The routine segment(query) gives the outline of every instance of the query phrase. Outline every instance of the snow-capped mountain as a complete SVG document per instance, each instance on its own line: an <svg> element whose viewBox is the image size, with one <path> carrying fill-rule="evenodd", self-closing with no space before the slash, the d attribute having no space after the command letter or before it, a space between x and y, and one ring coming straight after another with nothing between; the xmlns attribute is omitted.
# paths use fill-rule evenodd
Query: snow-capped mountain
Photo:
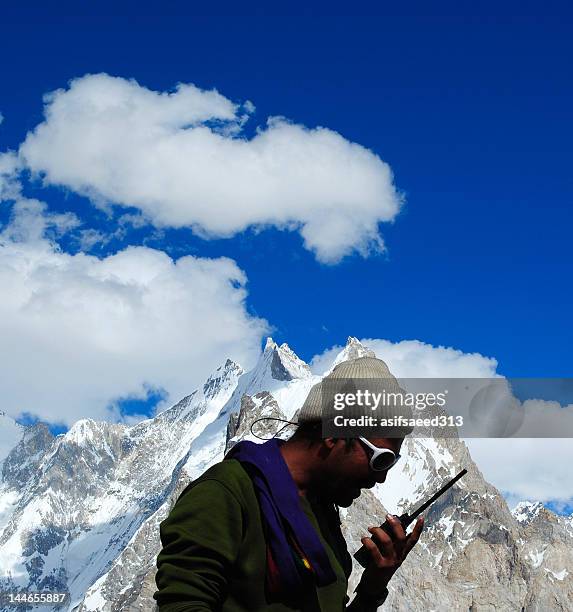
<svg viewBox="0 0 573 612"><path fill-rule="evenodd" d="M512 514L519 523L523 524L527 524L537 517L539 513L544 507L542 503L538 502L526 502L521 502L512 510Z"/></svg>
<svg viewBox="0 0 573 612"><path fill-rule="evenodd" d="M29 590L70 591L72 603L82 599L85 593L114 563L133 537L171 494L192 443L217 416L235 389L242 370L230 360L197 390L170 409L133 427L87 420L78 421L65 435L54 437L44 424L28 428L21 440L5 459L2 474L1 497L11 499L11 512L3 512L4 523L0 525L0 589L11 592L25 587Z"/></svg>
<svg viewBox="0 0 573 612"><path fill-rule="evenodd" d="M320 381L286 344L279 346L269 339L256 367L247 373L230 360L216 370L202 386L171 408L132 427L82 419L64 435L54 437L44 425L22 428L0 414L0 442L12 434L13 448L5 453L0 490L0 590L62 590L71 592L70 610L97 611L153 610L155 559L160 547L158 527L182 489L239 440L250 436L251 423L260 416L293 420L313 384ZM393 579L385 610L570 610L573 599L573 518L557 516L538 504L521 504L511 513L499 492L486 482L472 460L465 444L456 437L441 440L411 437L403 445L405 459L390 472L386 482L363 494L344 514L343 526L351 551L358 548L366 526L382 522L386 511L401 514L464 466L469 472L429 513L422 539ZM352 337L331 365L373 352ZM261 422L254 432L267 438L283 425L276 421ZM351 579L351 587L356 583L358 572Z"/></svg>

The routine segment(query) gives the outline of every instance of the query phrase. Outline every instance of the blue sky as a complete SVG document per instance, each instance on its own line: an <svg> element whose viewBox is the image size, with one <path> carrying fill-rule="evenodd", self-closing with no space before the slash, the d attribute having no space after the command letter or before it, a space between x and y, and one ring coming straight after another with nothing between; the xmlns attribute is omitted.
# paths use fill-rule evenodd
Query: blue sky
<svg viewBox="0 0 573 612"><path fill-rule="evenodd" d="M183 4L105 3L95 5L61 2L5 6L0 31L0 51L5 68L0 107L0 277L0 334L9 350L2 353L4 411L25 424L46 420L57 434L82 417L134 422L188 393L228 356L252 366L266 334L288 344L306 361L345 342L347 336L376 339L376 346L412 370L412 356L425 366L470 368L471 377L497 372L509 377L571 377L571 205L572 11L565 3L441 3L430 15L426 2L393 8L356 5L355 11L293 6L274 15L257 8L194 12ZM542 499L558 512L571 512L568 440L535 442L552 464L537 463L526 439L513 446L473 444L472 454L488 478L511 499ZM138 148L122 125L121 105L130 103L143 115L134 136L175 123L175 141L163 142L168 150ZM248 171L244 181L216 161L243 142L246 159L266 136L273 144L259 171L231 152L228 161ZM187 173L204 166L221 215L197 217L202 201ZM221 145L188 158L180 141L202 131ZM110 122L84 113L94 99L110 103ZM203 103L211 112L198 131L185 113ZM348 225L342 234L324 210ZM165 199L153 192L156 181L165 187ZM297 160L307 154L308 176ZM275 187L264 185L269 173L277 180ZM340 241L349 238L348 249L341 254ZM198 87L175 92L179 83ZM352 161L359 181L348 171Z"/></svg>
<svg viewBox="0 0 573 612"><path fill-rule="evenodd" d="M232 258L247 276L247 312L266 320L276 341L287 341L305 360L351 335L396 340L414 339L496 358L499 372L508 376L567 376L571 375L572 308L570 231L572 218L570 161L572 84L568 74L571 60L570 11L554 5L547 9L521 3L480 14L464 12L464 5L443 6L434 16L413 8L408 14L326 15L317 10L298 15L192 15L180 7L164 12L140 2L114 11L102 3L97 10L78 14L77 5L38 5L24 13L7 6L0 38L0 52L8 60L1 100L0 150L15 149L43 119L42 97L73 79L102 72L136 82L153 91L172 91L177 83L192 83L202 89L214 88L235 103L251 100L257 108L243 129L248 138L273 115L310 127L323 126L372 151L389 165L405 204L392 222L379 225L388 250L365 258L353 253L334 265L325 265L303 246L300 234L271 227L257 233L252 228L225 239L204 240L189 229L132 228L121 237L93 247L89 252L101 258L132 245L144 244L176 258L186 255ZM71 189L45 185L22 174L25 195L43 200L51 212L74 212L87 226L105 234L113 232L126 207L117 207L111 219ZM71 233L58 239L62 250L77 254L80 245ZM13 212L8 202L0 211L4 224Z"/></svg>

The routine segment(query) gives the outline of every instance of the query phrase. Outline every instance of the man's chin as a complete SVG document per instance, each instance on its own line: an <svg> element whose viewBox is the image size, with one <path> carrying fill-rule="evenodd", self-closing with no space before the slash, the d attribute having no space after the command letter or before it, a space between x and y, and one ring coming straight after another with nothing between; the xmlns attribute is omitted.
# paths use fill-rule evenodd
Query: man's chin
<svg viewBox="0 0 573 612"><path fill-rule="evenodd" d="M336 504L338 507L347 508L351 506L354 501L354 499L347 500L349 499L345 498L337 501Z"/></svg>
<svg viewBox="0 0 573 612"><path fill-rule="evenodd" d="M360 489L353 489L343 494L339 494L335 502L337 506L346 508L352 505L352 504L360 495Z"/></svg>

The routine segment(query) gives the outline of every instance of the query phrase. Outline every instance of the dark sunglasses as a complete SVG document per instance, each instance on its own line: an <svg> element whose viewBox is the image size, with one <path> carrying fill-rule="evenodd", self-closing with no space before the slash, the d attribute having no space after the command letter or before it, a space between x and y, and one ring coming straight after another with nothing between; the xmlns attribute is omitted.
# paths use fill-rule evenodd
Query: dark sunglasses
<svg viewBox="0 0 573 612"><path fill-rule="evenodd" d="M373 471L384 471L388 470L395 465L402 455L394 453L391 449L376 447L363 437L359 437L360 442L366 447L366 451L370 456L370 466Z"/></svg>

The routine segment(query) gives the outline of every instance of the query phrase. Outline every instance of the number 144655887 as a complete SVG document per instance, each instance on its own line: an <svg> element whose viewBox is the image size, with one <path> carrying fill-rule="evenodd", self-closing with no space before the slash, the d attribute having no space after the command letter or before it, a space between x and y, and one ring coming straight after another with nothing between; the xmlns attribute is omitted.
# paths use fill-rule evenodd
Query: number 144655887
<svg viewBox="0 0 573 612"><path fill-rule="evenodd" d="M57 605L64 604L70 594L63 592L46 592L14 591L12 592L0 592L0 603L4 605L13 606L34 604Z"/></svg>

